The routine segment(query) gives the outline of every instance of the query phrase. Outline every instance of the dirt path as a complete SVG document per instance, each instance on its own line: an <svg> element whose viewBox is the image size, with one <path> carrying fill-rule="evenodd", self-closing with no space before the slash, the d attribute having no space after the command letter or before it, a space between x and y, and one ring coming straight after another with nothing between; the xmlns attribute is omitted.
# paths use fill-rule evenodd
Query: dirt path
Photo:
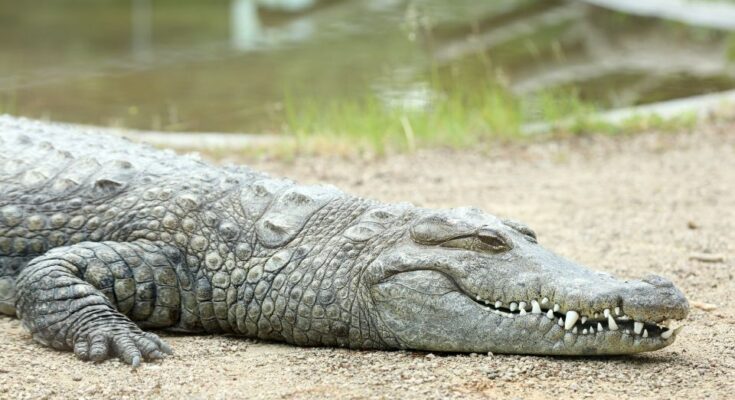
<svg viewBox="0 0 735 400"><path fill-rule="evenodd" d="M166 335L177 356L159 364L146 364L135 372L115 361L96 365L76 361L72 355L45 349L33 343L15 319L0 318L0 398L78 397L95 398L403 398L585 398L604 399L643 398L732 398L735 392L735 313L731 307L735 297L735 123L698 129L696 134L665 135L649 134L626 138L600 138L502 147L487 153L432 151L369 162L301 158L292 163L254 162L254 167L307 182L329 182L355 193L388 201L410 201L422 206L441 207L464 205L480 206L496 214L521 219L537 230L542 243L568 257L624 277L638 278L653 272L671 278L693 301L717 305L711 312L694 307L686 329L674 345L661 351L632 357L600 358L561 358L495 355L439 355L409 352L359 352L330 349L309 349L224 337ZM723 257L725 261L705 262L693 259L702 253Z"/></svg>

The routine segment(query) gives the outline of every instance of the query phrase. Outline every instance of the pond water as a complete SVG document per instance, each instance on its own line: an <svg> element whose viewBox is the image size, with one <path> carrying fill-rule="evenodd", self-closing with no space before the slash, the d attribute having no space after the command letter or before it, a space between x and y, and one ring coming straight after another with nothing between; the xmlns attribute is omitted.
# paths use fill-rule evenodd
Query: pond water
<svg viewBox="0 0 735 400"><path fill-rule="evenodd" d="M278 133L289 131L288 110L304 102L343 101L373 97L385 108L430 110L432 103L455 91L472 91L485 86L499 88L523 104L523 121L537 121L546 117L538 104L550 94L571 93L583 102L602 109L641 104L735 88L735 38L726 28L693 27L680 22L624 14L580 1L528 0L363 0L218 0L102 1L84 0L19 2L14 0L0 0L0 112L64 121L157 130Z"/></svg>

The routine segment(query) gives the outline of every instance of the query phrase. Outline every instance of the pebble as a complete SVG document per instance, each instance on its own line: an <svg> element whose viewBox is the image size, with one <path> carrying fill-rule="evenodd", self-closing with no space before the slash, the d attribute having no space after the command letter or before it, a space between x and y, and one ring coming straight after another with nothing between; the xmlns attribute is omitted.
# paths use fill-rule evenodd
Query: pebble
<svg viewBox="0 0 735 400"><path fill-rule="evenodd" d="M711 303L707 303L698 301L690 301L690 303L693 307L697 308L706 312L715 311L718 307L717 305Z"/></svg>
<svg viewBox="0 0 735 400"><path fill-rule="evenodd" d="M689 255L689 259L693 260L710 263L718 263L723 262L725 258L724 255L719 254L707 253L693 253Z"/></svg>

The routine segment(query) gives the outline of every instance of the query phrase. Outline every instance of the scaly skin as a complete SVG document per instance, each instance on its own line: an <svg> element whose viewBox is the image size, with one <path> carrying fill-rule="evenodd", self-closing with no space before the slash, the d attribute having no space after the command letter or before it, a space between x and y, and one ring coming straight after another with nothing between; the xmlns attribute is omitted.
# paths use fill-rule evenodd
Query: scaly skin
<svg viewBox="0 0 735 400"><path fill-rule="evenodd" d="M73 127L0 116L0 312L18 316L37 342L62 350L72 350L82 359L100 361L115 356L132 365L170 353L168 345L142 327L185 332L222 332L304 345L381 349L548 354L625 354L658 349L672 343L677 334L661 325L667 319L683 319L689 311L686 299L669 281L654 275L641 281L622 281L565 260L537 244L535 234L524 225L469 208L430 210L403 204L384 204L351 196L329 186L301 186L240 167L218 168L197 160Z"/></svg>

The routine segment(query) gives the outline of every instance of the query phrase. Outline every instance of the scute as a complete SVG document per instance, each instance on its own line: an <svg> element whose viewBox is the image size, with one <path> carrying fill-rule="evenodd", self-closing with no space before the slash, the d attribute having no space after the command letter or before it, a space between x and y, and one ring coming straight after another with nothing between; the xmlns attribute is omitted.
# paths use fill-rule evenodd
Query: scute
<svg viewBox="0 0 735 400"><path fill-rule="evenodd" d="M357 242L362 242L367 241L371 239L383 231L384 231L384 228L378 224L366 222L362 222L347 229L343 234L347 239Z"/></svg>
<svg viewBox="0 0 735 400"><path fill-rule="evenodd" d="M292 185L290 182L282 180L265 179L256 181L250 186L243 189L240 200L244 215L247 219L256 219L262 216L262 215L270 204L276 194L285 188Z"/></svg>
<svg viewBox="0 0 735 400"><path fill-rule="evenodd" d="M321 186L306 186L291 188L287 190L273 202L271 206L256 224L256 232L258 239L265 247L272 248L281 246L292 240L303 228L311 216L333 199L340 196L341 192L331 187Z"/></svg>
<svg viewBox="0 0 735 400"><path fill-rule="evenodd" d="M124 186L124 184L112 179L102 178L95 181L94 185L94 189L103 194L106 194L114 192L118 190Z"/></svg>

